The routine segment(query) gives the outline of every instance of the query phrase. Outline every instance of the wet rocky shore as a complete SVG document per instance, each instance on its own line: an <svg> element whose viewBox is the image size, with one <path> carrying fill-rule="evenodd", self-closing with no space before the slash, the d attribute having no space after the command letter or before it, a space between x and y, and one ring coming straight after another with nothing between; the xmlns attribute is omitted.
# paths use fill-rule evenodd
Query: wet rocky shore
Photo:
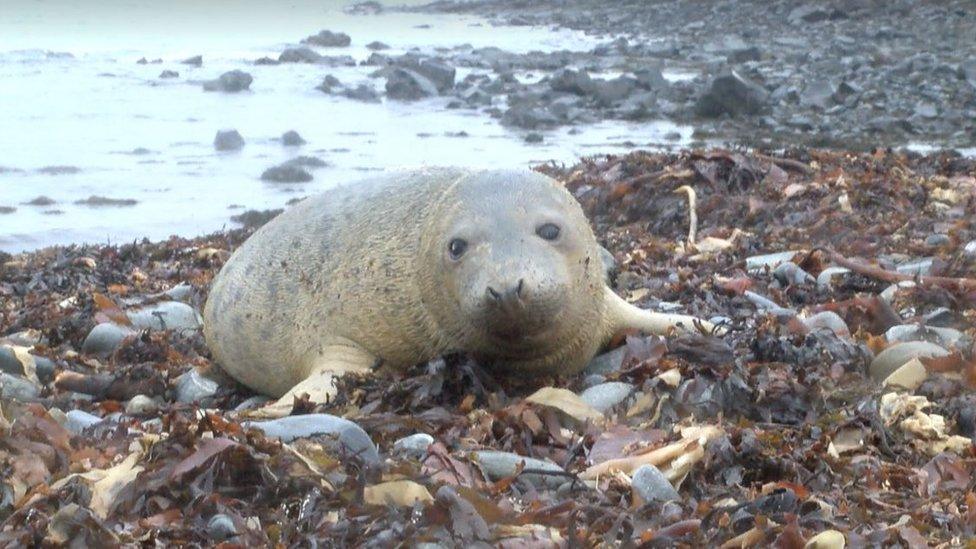
<svg viewBox="0 0 976 549"><path fill-rule="evenodd" d="M288 418L269 420L253 417L266 400L231 381L213 362L201 334L199 314L214 274L255 227L198 237L114 246L68 246L0 257L0 541L0 545L306 545L311 536L338 546L628 546L917 546L958 543L975 535L976 347L976 162L951 152L924 156L880 149L860 154L793 147L782 153L697 149L677 153L635 152L538 167L562 181L584 207L600 240L615 257L614 288L626 299L646 308L700 315L725 324L728 333L654 337L621 333L581 376L520 381L496 375L464 356L447 356L404 372L345 379L338 401L316 407L299 399ZM250 217L254 227L274 215Z"/></svg>

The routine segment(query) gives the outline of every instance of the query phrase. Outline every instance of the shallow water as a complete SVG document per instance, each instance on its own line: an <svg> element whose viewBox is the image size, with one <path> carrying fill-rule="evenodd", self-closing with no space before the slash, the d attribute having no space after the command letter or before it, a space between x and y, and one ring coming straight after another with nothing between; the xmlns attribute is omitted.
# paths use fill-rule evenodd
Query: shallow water
<svg viewBox="0 0 976 549"><path fill-rule="evenodd" d="M233 225L228 217L243 210L283 207L287 201L384 169L411 165L520 166L551 160L570 163L585 155L665 144L664 134L677 131L685 143L693 130L668 123L605 123L546 133L544 144L525 144L525 132L509 130L478 111L445 109L447 99L369 104L324 94L314 89L328 73L349 84L367 80L374 67L331 68L299 64L254 67L250 62L263 56L276 57L285 47L323 29L346 32L354 42L349 48L318 49L319 53L367 58L366 44L377 39L392 46L391 53L462 45L495 46L514 52L591 49L600 39L571 31L532 27L497 27L468 16L386 13L379 15L350 15L341 11L345 2L289 2L286 7L267 2L181 2L165 5L147 0L88 3L42 0L5 0L0 25L0 203L17 211L0 215L0 250L13 252L55 244L123 242L144 237L159 239L174 234L193 236ZM320 157L331 165L314 171L314 182L294 185L268 184L259 179L264 169L300 154ZM204 93L199 83L233 69L243 69L255 77L249 94ZM217 153L212 144L216 131L236 127L247 143L240 152ZM74 203L92 195L138 200L135 206L93 207ZM309 143L301 148L286 148L276 139L287 130L297 130ZM73 166L79 172L51 175L37 171L45 166ZM47 207L22 204L42 195L58 202ZM204 65L198 69L178 62L199 53ZM165 69L179 71L178 79L161 80L157 77ZM162 64L136 64L141 57L164 60ZM382 90L382 78L372 82Z"/></svg>

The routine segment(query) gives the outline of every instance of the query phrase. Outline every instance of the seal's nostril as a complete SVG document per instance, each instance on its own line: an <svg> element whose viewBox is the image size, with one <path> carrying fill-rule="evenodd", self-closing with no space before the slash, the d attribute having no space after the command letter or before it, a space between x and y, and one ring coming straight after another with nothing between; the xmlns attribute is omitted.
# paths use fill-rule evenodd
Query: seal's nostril
<svg viewBox="0 0 976 549"><path fill-rule="evenodd" d="M487 287L487 292L486 292L489 298L495 301L500 301L502 297L498 292L491 287Z"/></svg>
<svg viewBox="0 0 976 549"><path fill-rule="evenodd" d="M524 279L519 279L515 292L516 297L521 298L523 297Z"/></svg>

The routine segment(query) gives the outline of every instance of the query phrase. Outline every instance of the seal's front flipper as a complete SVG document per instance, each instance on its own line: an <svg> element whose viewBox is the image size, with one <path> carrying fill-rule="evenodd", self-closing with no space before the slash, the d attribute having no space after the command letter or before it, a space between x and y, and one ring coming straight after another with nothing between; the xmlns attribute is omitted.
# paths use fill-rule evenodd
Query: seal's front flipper
<svg viewBox="0 0 976 549"><path fill-rule="evenodd" d="M366 373L371 371L376 362L376 357L358 347L350 345L337 345L324 348L323 353L310 370L309 376L294 386L274 403L255 410L248 415L252 417L277 418L289 415L293 408L295 399L307 394L310 403L326 403L332 401L337 393L337 379L348 373Z"/></svg>
<svg viewBox="0 0 976 549"><path fill-rule="evenodd" d="M612 335L627 329L637 329L647 333L658 335L666 335L673 330L691 332L703 331L720 335L725 332L724 328L693 316L655 312L642 309L627 302L619 296L610 288L605 288L607 307L607 313Z"/></svg>

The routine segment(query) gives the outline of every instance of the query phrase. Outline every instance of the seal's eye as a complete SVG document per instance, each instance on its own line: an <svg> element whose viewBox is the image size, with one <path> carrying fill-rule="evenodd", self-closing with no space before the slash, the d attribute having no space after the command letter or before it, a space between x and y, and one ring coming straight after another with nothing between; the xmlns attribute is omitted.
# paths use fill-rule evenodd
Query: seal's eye
<svg viewBox="0 0 976 549"><path fill-rule="evenodd" d="M459 259L465 252L469 244L464 240L459 238L455 238L450 241L448 247L449 254L451 259L455 260Z"/></svg>
<svg viewBox="0 0 976 549"><path fill-rule="evenodd" d="M560 228L556 225L552 223L546 223L536 228L536 234L543 239L551 241L557 239L560 233Z"/></svg>

